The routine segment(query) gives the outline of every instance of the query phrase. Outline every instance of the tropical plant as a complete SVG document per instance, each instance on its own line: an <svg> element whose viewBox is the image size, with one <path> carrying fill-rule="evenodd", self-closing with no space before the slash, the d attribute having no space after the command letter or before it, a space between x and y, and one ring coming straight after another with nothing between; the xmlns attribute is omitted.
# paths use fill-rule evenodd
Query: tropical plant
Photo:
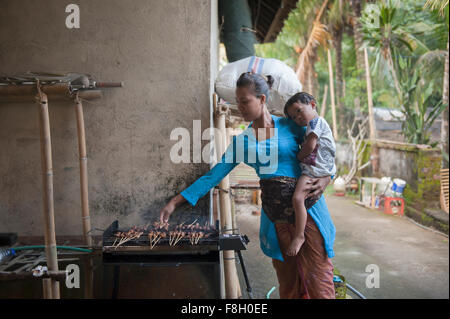
<svg viewBox="0 0 450 319"><path fill-rule="evenodd" d="M445 21L447 37L447 49L445 53L445 59L443 79L443 87L442 92L443 102L446 106L442 116L441 133L441 146L443 157L443 166L448 168L449 164L449 126L448 122L449 116L449 37L448 33L449 29L449 0L428 0L423 8L429 8L431 11L438 10L439 14L445 17Z"/></svg>
<svg viewBox="0 0 450 319"><path fill-rule="evenodd" d="M362 8L364 1L362 0L350 0L351 15L351 19L350 23L352 26L354 39L354 43L356 56L356 64L358 70L364 70L364 55L362 51L363 37L362 28L360 20Z"/></svg>
<svg viewBox="0 0 450 319"><path fill-rule="evenodd" d="M317 48L321 45L326 48L327 44L327 41L330 37L326 26L321 21L323 15L326 9L329 0L324 0L318 12L315 16L306 44L302 49L298 48L297 51L300 51L296 67L296 73L301 83L305 85L305 91L312 94L316 94L313 87L314 85L312 77L314 73L314 64L317 60Z"/></svg>
<svg viewBox="0 0 450 319"><path fill-rule="evenodd" d="M431 142L431 127L438 116L442 113L446 106L440 97L436 97L433 82L426 82L421 78L420 69L412 65L411 59L405 59L399 56L400 76L400 84L401 90L400 101L403 106L401 110L404 115L405 119L402 123L402 132L407 142L418 144L428 144L432 146L436 146L438 142Z"/></svg>
<svg viewBox="0 0 450 319"><path fill-rule="evenodd" d="M430 10L438 10L441 15L444 15L445 10L448 9L449 1L450 0L427 0L427 1L424 6L426 8L430 8Z"/></svg>
<svg viewBox="0 0 450 319"><path fill-rule="evenodd" d="M402 94L397 74L398 65L397 63L401 55L401 50L407 49L410 53L420 46L424 48L426 52L429 49L419 40L415 36L405 25L404 19L405 13L398 10L400 3L395 0L384 0L373 4L367 4L361 18L361 21L364 34L364 38L368 45L375 49L375 62L371 72L378 71L380 66L385 67L385 70L381 70L388 79L391 75L391 83L399 96Z"/></svg>
<svg viewBox="0 0 450 319"><path fill-rule="evenodd" d="M347 1L339 0L335 0L331 5L327 15L327 19L335 55L335 70L336 78L335 82L336 92L336 98L338 114L338 127L341 128L341 133L343 133L345 125L345 119L344 88L345 83L344 79L342 59L343 47L343 38L345 30L350 26L350 9Z"/></svg>
<svg viewBox="0 0 450 319"><path fill-rule="evenodd" d="M363 46L367 47L371 69L373 100L374 106L400 109L407 112L403 105L412 109L410 117L416 119L410 130L405 127L405 132L415 132L420 125L426 127L433 108L438 105L440 96L445 97L445 78L443 70L448 56L446 48L448 40L448 0L329 0L324 7L325 0L305 0L297 2L297 7L291 12L275 42L256 46L256 51L259 56L276 58L285 62L295 70L299 61L299 56L303 53L303 63L310 63L306 83L302 83L306 90L309 85L318 99L322 100L325 86L329 84L329 76L327 51L322 43L312 41L318 34L325 37L325 30L329 33L333 47L331 51L338 107L338 123L341 128L367 116L367 96L365 92ZM406 79L413 80L413 69L418 69L416 88L409 92ZM321 33L312 32L315 19L320 15L320 25L315 26ZM326 107L325 119L331 122L331 108ZM416 104L415 99L422 93L431 91L431 95L422 97ZM420 137L405 137L409 141L427 139ZM425 106L429 107L425 113L421 112ZM314 55L307 56L308 51L313 51ZM345 113L344 124L341 115ZM327 102L332 102L328 97Z"/></svg>

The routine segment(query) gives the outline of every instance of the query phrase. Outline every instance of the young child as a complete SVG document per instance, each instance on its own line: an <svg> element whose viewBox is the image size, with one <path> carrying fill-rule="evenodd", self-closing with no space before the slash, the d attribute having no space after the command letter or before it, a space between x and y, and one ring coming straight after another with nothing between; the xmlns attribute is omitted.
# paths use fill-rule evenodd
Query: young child
<svg viewBox="0 0 450 319"><path fill-rule="evenodd" d="M297 156L302 170L302 174L298 180L293 197L293 204L295 212L295 235L286 253L289 257L297 254L305 240L304 232L307 218L307 211L304 203L307 193L305 186L310 183L310 178L329 176L334 175L336 171L335 162L335 144L331 130L326 120L318 115L316 109L316 102L313 96L303 91L292 96L287 102L284 109L284 113L298 125L307 127L304 141Z"/></svg>

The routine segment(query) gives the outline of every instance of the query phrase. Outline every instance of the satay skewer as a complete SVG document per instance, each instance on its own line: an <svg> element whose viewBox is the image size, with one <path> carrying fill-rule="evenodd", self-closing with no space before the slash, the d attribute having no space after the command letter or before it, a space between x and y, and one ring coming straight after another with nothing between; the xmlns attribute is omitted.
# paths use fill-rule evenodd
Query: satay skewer
<svg viewBox="0 0 450 319"><path fill-rule="evenodd" d="M183 232L181 232L178 237L174 244L175 245L184 237L185 233Z"/></svg>
<svg viewBox="0 0 450 319"><path fill-rule="evenodd" d="M198 242L198 240L200 235L198 232L195 237L194 244L197 244Z"/></svg>
<svg viewBox="0 0 450 319"><path fill-rule="evenodd" d="M196 232L192 232L191 235L191 245L193 245L195 241L196 236Z"/></svg>
<svg viewBox="0 0 450 319"><path fill-rule="evenodd" d="M187 226L192 226L198 219L199 218L196 219L190 224Z"/></svg>
<svg viewBox="0 0 450 319"><path fill-rule="evenodd" d="M158 235L158 236L154 238L153 242L151 244L151 249L153 249L159 241L161 239L161 235Z"/></svg>
<svg viewBox="0 0 450 319"><path fill-rule="evenodd" d="M171 230L169 233L169 245L172 246L173 238L173 233Z"/></svg>
<svg viewBox="0 0 450 319"><path fill-rule="evenodd" d="M159 241L160 241L161 237L158 237L158 238L154 243L152 247L153 249Z"/></svg>
<svg viewBox="0 0 450 319"><path fill-rule="evenodd" d="M119 242L116 246L115 249L116 249L122 244L126 241L125 240L126 237L125 236L121 238Z"/></svg>
<svg viewBox="0 0 450 319"><path fill-rule="evenodd" d="M200 240L201 239L204 237L204 233L202 231L200 234L199 242Z"/></svg>
<svg viewBox="0 0 450 319"><path fill-rule="evenodd" d="M153 247L153 243L155 236L155 235L154 231L150 231L148 235L150 244L150 249L154 248Z"/></svg>

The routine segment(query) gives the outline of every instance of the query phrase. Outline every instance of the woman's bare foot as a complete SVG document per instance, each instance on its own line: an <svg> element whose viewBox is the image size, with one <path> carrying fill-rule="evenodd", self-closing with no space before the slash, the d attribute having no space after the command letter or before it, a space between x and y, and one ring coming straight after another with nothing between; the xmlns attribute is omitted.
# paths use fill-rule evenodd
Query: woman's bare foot
<svg viewBox="0 0 450 319"><path fill-rule="evenodd" d="M299 251L305 240L305 238L303 237L295 237L292 241L288 249L286 254L289 256L296 256Z"/></svg>

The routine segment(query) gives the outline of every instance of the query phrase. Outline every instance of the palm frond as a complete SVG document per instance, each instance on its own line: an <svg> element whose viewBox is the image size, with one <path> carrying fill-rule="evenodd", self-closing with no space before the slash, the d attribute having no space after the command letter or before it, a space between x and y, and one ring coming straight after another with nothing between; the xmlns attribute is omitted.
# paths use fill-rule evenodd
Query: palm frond
<svg viewBox="0 0 450 319"><path fill-rule="evenodd" d="M444 12L445 8L449 5L449 0L427 0L424 6L424 8L430 8L430 10L435 11L433 10L438 10L441 15L444 16Z"/></svg>
<svg viewBox="0 0 450 319"><path fill-rule="evenodd" d="M420 56L421 57L417 60L416 65L418 67L429 66L437 62L443 62L445 59L447 52L448 51L442 50L433 50L427 52Z"/></svg>
<svg viewBox="0 0 450 319"><path fill-rule="evenodd" d="M316 49L320 44L325 47L327 46L327 41L330 37L330 36L325 25L315 20L310 36L306 45L299 56L296 71L297 76L301 83L305 83L305 79L307 74L306 70L310 69L313 59L316 54Z"/></svg>

